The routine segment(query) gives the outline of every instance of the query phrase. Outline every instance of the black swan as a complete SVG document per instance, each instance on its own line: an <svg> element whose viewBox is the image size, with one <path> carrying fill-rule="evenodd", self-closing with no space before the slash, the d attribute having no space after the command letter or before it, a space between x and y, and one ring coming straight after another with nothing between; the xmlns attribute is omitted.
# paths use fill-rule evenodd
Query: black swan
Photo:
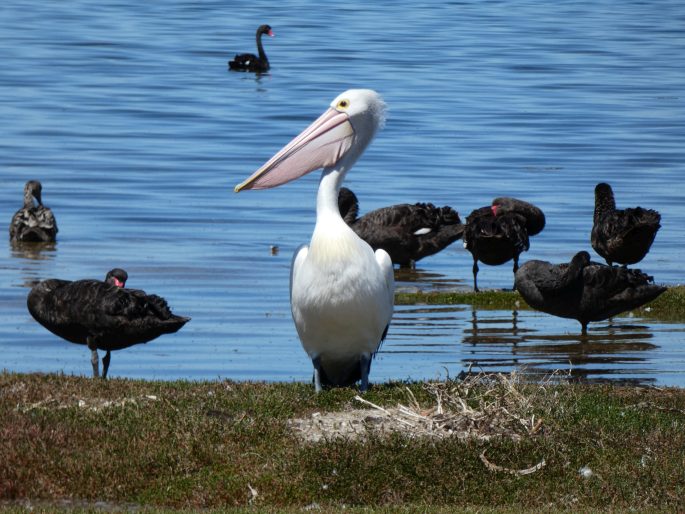
<svg viewBox="0 0 685 514"><path fill-rule="evenodd" d="M595 205L593 226L591 234L591 246L610 265L617 263L625 265L634 264L642 260L648 252L660 227L661 216L657 211L639 207L620 210L616 208L614 196L611 186L605 183L599 183L595 189Z"/></svg>
<svg viewBox="0 0 685 514"><path fill-rule="evenodd" d="M535 206L527 202L509 197L501 197L494 199L491 205L474 210L467 218L463 236L464 246L473 256L474 291L479 292L477 284L478 260L488 265L499 265L514 259L513 273L518 270L519 255L529 249L529 237L538 234L545 227L545 217L543 212Z"/></svg>
<svg viewBox="0 0 685 514"><path fill-rule="evenodd" d="M25 184L24 191L24 206L16 212L13 217L9 228L10 240L16 242L54 242L58 229L55 218L50 208L43 206L41 197L42 187L40 182L36 180L30 180ZM38 204L34 206L34 198Z"/></svg>
<svg viewBox="0 0 685 514"><path fill-rule="evenodd" d="M403 266L413 266L416 261L440 251L462 237L464 227L456 211L447 206L439 208L429 203L399 204L374 210L358 218L359 205L356 195L348 188L342 187L339 192L338 203L342 217L358 236L364 240L375 250L381 248L387 251L393 263Z"/></svg>
<svg viewBox="0 0 685 514"><path fill-rule="evenodd" d="M583 335L587 333L587 326L590 321L600 321L640 306L656 298L668 288L663 286L655 285L651 276L644 274L640 270L609 266L591 261L589 253L582 250L572 258L571 262L554 265L545 261L534 260L526 262L516 273L515 280L516 288L527 303L535 309L560 317L575 319L581 323Z"/></svg>
<svg viewBox="0 0 685 514"><path fill-rule="evenodd" d="M94 377L99 377L98 348L107 352L102 360L103 368L102 378L106 378L110 360L110 352L152 340L161 335L178 331L191 318L174 315L163 298L156 295L148 295L144 291L125 288L127 273L120 269L114 269L107 273L105 281L87 280L70 281L57 279L43 280L31 289L27 299L28 309L33 318L50 331L69 342L87 345L92 353L91 359Z"/></svg>
<svg viewBox="0 0 685 514"><path fill-rule="evenodd" d="M264 51L261 38L264 33L272 37L275 36L270 26L265 24L260 26L257 30L256 35L256 40L258 51L258 56L249 53L236 55L233 60L228 62L229 69L239 71L262 72L266 72L271 68L267 57Z"/></svg>

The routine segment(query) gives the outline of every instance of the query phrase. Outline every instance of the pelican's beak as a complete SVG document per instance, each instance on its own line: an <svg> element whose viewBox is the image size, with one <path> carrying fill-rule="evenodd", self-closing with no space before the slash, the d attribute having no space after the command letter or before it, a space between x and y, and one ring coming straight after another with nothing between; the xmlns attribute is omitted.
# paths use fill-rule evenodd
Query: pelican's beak
<svg viewBox="0 0 685 514"><path fill-rule="evenodd" d="M272 188L296 179L314 170L331 166L341 159L352 145L355 133L347 114L330 108L247 179L235 187L235 192L239 192L244 189L261 189Z"/></svg>

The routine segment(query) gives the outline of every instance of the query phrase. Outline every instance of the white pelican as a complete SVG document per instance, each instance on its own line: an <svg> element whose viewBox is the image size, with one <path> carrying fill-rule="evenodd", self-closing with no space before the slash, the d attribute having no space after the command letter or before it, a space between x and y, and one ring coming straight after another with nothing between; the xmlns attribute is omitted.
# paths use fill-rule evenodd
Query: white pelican
<svg viewBox="0 0 685 514"><path fill-rule="evenodd" d="M317 195L315 228L310 243L297 249L293 258L290 277L290 290L292 314L302 345L313 362L315 388L318 393L324 386L348 386L361 379L360 390L367 390L371 360L385 336L393 313L394 287L393 265L387 252L381 249L374 252L342 219L338 206L338 193L347 172L357 160L384 122L385 104L375 90L353 89L343 93L333 100L329 109L246 180L235 187L235 191L276 187L317 169L323 168Z"/></svg>

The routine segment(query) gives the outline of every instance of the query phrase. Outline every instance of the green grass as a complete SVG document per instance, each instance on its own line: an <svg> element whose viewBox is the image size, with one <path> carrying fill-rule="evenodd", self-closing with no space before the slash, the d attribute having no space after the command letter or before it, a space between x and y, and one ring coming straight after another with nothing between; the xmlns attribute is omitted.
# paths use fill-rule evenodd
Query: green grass
<svg viewBox="0 0 685 514"><path fill-rule="evenodd" d="M400 305L426 304L431 305L470 305L485 309L501 309L510 310L516 308L529 308L518 292L513 291L493 290L484 290L478 293L470 291L458 292L436 292L397 293L395 296L395 304Z"/></svg>
<svg viewBox="0 0 685 514"><path fill-rule="evenodd" d="M397 293L395 297L395 304L400 305L424 304L431 305L471 305L483 309L509 310L518 309L530 309L518 292L497 290L486 290L478 293L470 292L433 292ZM685 322L685 286L673 286L652 302L640 308L633 311L636 315L658 321Z"/></svg>
<svg viewBox="0 0 685 514"><path fill-rule="evenodd" d="M224 509L235 508L297 511L312 504L333 511L345 506L377 511L430 512L508 512L685 509L685 390L603 386L519 384L515 392L484 390L481 384L468 390L468 405L503 401L507 395L519 395L527 413L543 419L541 430L516 442L504 437L488 441L416 438L404 433L361 440L331 439L315 444L302 443L289 429L287 419L360 407L353 389L338 389L314 395L312 385L217 382L157 382L115 379L106 381L57 375L3 373L0 382L0 505L17 506L28 500L49 508L63 505L86 509L103 500L109 506L142 506L156 512L165 509ZM364 398L387 408L407 401L406 383L373 386ZM479 457L485 450L489 461L510 469L528 468L545 458L546 467L525 477L488 470ZM424 408L436 404L423 383L408 385ZM592 476L584 479L578 472L583 465L592 469Z"/></svg>

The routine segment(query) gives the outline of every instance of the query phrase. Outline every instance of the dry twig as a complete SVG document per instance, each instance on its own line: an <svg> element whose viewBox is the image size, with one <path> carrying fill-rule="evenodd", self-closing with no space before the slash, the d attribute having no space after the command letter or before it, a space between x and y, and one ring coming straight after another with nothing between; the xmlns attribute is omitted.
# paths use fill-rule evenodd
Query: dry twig
<svg viewBox="0 0 685 514"><path fill-rule="evenodd" d="M480 455L480 460L483 462L487 469L493 472L504 472L512 475L519 476L523 476L534 473L546 466L546 462L544 458L537 464L531 467L523 469L516 469L506 468L495 464L489 461L485 456L485 449Z"/></svg>

